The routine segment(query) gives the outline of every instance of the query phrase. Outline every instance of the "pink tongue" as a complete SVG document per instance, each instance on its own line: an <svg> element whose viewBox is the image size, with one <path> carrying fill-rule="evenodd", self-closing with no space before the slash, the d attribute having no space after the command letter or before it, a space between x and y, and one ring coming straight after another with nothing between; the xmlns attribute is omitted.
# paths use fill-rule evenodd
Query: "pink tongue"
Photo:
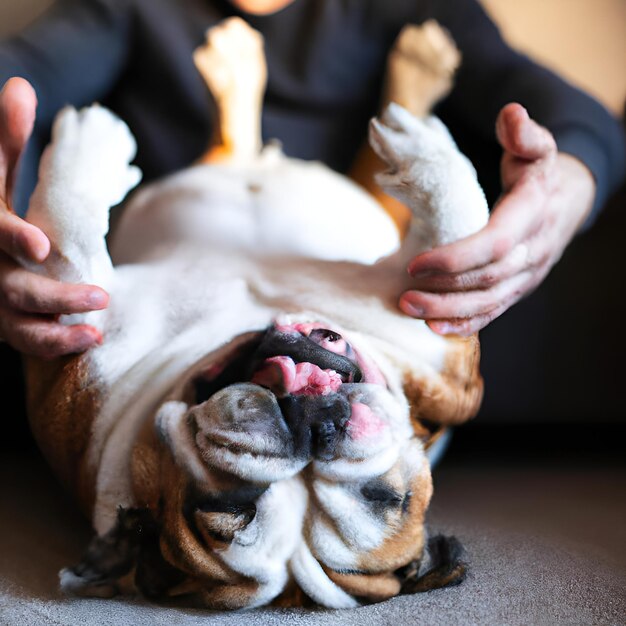
<svg viewBox="0 0 626 626"><path fill-rule="evenodd" d="M342 383L340 376L332 369L323 370L314 364L306 362L295 364L291 357L281 356L275 356L265 360L264 365L253 375L252 382L267 387L279 395L285 394L302 395L326 395L337 390Z"/></svg>

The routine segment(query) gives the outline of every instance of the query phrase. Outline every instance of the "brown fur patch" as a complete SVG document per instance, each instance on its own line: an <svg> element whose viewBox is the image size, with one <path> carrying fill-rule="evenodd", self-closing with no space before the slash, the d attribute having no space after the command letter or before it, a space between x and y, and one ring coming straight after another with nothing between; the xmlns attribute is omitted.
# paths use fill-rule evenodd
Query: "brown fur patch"
<svg viewBox="0 0 626 626"><path fill-rule="evenodd" d="M411 409L411 416L414 422L424 419L438 424L453 425L461 424L475 415L479 409L483 394L483 380L479 372L480 347L477 335L468 338L448 337L449 347L442 372L435 377L416 376L413 372L407 371L404 377L404 390Z"/></svg>
<svg viewBox="0 0 626 626"><path fill-rule="evenodd" d="M161 475L162 483L162 495L163 499L161 548L164 556L171 564L190 575L209 581L234 583L238 581L239 576L229 568L214 554L206 549L191 529L184 515L185 500L187 489L186 480L182 472L168 456L163 455L162 471Z"/></svg>
<svg viewBox="0 0 626 626"><path fill-rule="evenodd" d="M352 573L347 573L337 572L329 568L322 566L328 577L345 591L353 596L366 599L372 602L379 602L395 596L400 593L401 585L400 580L391 572L376 574Z"/></svg>
<svg viewBox="0 0 626 626"><path fill-rule="evenodd" d="M231 610L249 607L253 599L258 590L258 584L254 581L244 579L244 582L234 585L227 584L223 585L208 586L201 590L199 595L204 605L213 609L224 610Z"/></svg>
<svg viewBox="0 0 626 626"><path fill-rule="evenodd" d="M30 427L41 450L57 475L64 484L76 497L84 513L90 516L95 498L95 474L87 463L86 454L89 448L92 426L100 410L102 401L102 391L90 368L89 353L83 355L68 357L49 362L33 358L25 358L27 386L27 402Z"/></svg>
<svg viewBox="0 0 626 626"><path fill-rule="evenodd" d="M146 420L139 433L131 454L131 470L134 500L137 506L149 508L157 517L159 514L161 487L160 477L161 471L161 458L162 450L156 434L153 420Z"/></svg>
<svg viewBox="0 0 626 626"><path fill-rule="evenodd" d="M160 543L161 552L168 563L190 576L191 580L187 584L198 588L198 598L208 607L218 609L233 609L246 607L250 604L252 597L258 590L258 583L254 580L238 574L225 564L219 556L219 549L228 548L228 543L217 540L208 533L192 529L185 515L185 502L187 491L187 478L167 452L163 451L161 458L162 522L162 533Z"/></svg>
<svg viewBox="0 0 626 626"><path fill-rule="evenodd" d="M378 547L360 558L358 562L358 569L369 572L386 572L393 571L420 557L424 549L425 541L425 533L424 524L426 510L432 496L432 480L428 464L424 463L420 472L415 475L411 482L412 495L401 526Z"/></svg>

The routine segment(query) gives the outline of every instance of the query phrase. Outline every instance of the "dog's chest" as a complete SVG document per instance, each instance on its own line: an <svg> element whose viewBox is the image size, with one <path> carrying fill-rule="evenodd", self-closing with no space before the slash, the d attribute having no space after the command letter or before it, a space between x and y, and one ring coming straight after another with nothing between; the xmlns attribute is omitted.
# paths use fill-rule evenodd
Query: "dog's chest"
<svg viewBox="0 0 626 626"><path fill-rule="evenodd" d="M322 165L287 158L271 146L252 162L226 165L196 166L141 189L129 202L112 244L112 255L117 265L109 310L104 315L105 344L93 355L106 386L134 371L144 372L136 378L150 378L172 360L180 363L181 368L241 334L266 327L278 315L308 312L370 336L377 336L439 369L446 351L445 342L432 334L422 322L404 317L397 310L395 300L402 289L403 272L385 271L375 261L399 247L399 235L392 221L377 202L353 182Z"/></svg>
<svg viewBox="0 0 626 626"><path fill-rule="evenodd" d="M376 201L356 184L321 164L286 158L278 149L270 146L255 160L239 163L198 165L141 189L127 206L112 247L113 260L117 263L135 262L167 253L170 257L195 245L199 255L218 253L281 255L333 261L351 261L370 264L394 251L399 243L398 233L392 221Z"/></svg>

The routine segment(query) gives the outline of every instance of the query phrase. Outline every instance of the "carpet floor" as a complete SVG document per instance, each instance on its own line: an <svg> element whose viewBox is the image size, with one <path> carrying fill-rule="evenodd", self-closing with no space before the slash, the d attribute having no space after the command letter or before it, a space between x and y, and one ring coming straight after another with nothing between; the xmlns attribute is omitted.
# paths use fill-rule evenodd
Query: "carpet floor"
<svg viewBox="0 0 626 626"><path fill-rule="evenodd" d="M403 597L349 611L267 609L235 613L225 613L151 605L137 599L119 598L109 600L65 598L57 590L57 573L60 568L77 561L90 536L89 528L37 456L9 454L0 459L0 624L4 626L88 626L93 624L146 626L177 625L291 625L295 626L442 625L626 625L626 467L613 465L497 461L443 462L435 473L435 494L429 514L430 531L455 534L467 548L472 572L460 587Z"/></svg>

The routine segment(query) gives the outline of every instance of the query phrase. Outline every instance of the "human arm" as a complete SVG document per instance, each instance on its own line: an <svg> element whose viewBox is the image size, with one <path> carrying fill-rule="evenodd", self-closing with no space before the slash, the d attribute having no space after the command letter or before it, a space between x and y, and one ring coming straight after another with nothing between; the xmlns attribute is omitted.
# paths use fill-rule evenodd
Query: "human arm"
<svg viewBox="0 0 626 626"><path fill-rule="evenodd" d="M415 274L414 289L402 296L400 306L407 314L426 319L434 331L469 334L482 328L539 285L583 223L589 225L608 195L619 183L624 167L624 144L620 126L598 103L549 72L509 49L477 3L467 0L460 0L436 9L442 13L438 17L452 32L463 53L464 67L459 74L457 88L439 112L461 142L461 148L471 156L493 200L496 194L489 170L496 172L497 146L492 122L498 117L497 137L502 149L502 195L485 230L466 240L419 255L409 266L410 273ZM523 102L549 132L532 122L522 107L506 104L511 100Z"/></svg>

